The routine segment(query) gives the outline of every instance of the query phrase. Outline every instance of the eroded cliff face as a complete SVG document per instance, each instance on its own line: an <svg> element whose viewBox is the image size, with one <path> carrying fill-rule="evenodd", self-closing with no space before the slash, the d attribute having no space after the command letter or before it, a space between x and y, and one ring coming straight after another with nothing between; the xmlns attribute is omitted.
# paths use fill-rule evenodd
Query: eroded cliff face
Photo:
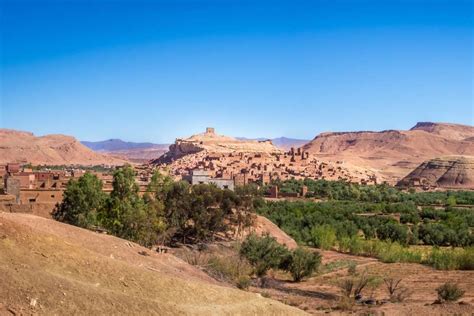
<svg viewBox="0 0 474 316"><path fill-rule="evenodd" d="M449 188L470 189L474 189L474 157L470 156L449 156L429 160L424 162L404 178L397 184L400 186L417 186L430 187Z"/></svg>

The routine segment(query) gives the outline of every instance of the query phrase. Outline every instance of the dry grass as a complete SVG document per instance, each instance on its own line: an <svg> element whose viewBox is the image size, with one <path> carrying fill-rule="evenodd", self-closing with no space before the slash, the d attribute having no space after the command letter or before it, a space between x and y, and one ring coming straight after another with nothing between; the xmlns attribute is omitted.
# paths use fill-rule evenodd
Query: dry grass
<svg viewBox="0 0 474 316"><path fill-rule="evenodd" d="M118 238L95 233L49 220L23 214L0 213L0 273L1 277L0 296L0 315L10 310L18 314L41 314L45 315L86 314L96 315L113 314L144 315L150 314L161 315L194 315L227 314L253 315L267 313L282 314L299 314L299 310L251 293L222 286L198 269L194 268L171 255L157 254L137 245ZM138 253L148 252L146 256Z"/></svg>

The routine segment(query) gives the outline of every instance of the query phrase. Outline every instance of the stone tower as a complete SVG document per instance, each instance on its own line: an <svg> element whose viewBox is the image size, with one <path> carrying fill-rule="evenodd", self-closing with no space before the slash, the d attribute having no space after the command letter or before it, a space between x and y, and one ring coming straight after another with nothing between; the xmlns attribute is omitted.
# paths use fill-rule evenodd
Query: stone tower
<svg viewBox="0 0 474 316"><path fill-rule="evenodd" d="M215 133L215 129L212 127L207 127L206 130L206 134L213 134Z"/></svg>

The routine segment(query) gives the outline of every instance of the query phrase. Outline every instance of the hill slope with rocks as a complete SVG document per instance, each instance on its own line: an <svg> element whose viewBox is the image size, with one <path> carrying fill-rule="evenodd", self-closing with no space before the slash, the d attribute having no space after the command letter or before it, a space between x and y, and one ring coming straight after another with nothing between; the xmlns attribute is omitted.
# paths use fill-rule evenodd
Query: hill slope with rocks
<svg viewBox="0 0 474 316"><path fill-rule="evenodd" d="M35 164L58 165L70 165L74 164L81 165L99 165L103 164L110 165L121 165L125 163L124 160L97 153L86 147L73 137L64 135L49 135L37 137L33 133L6 129L0 129L0 163L17 162L25 162Z"/></svg>
<svg viewBox="0 0 474 316"><path fill-rule="evenodd" d="M449 156L429 160L424 162L398 183L399 186L421 186L458 189L474 189L474 157L466 156Z"/></svg>
<svg viewBox="0 0 474 316"><path fill-rule="evenodd" d="M169 254L159 254L148 249L122 239L89 231L47 219L27 214L0 213L0 271L2 282L0 289L0 314L24 315L29 314L50 315L81 314L102 315L106 314L151 315L209 315L213 314L238 315L304 315L303 311L263 297L259 295L223 286L200 270Z"/></svg>
<svg viewBox="0 0 474 316"><path fill-rule="evenodd" d="M451 155L474 155L474 127L464 125L441 123L429 123L425 122L416 124L413 128L407 131L389 130L378 132L369 131L325 133L320 134L302 148L318 157L330 160L342 160L352 165L371 169L388 182L395 183L425 160Z"/></svg>
<svg viewBox="0 0 474 316"><path fill-rule="evenodd" d="M213 129L209 128L203 133L197 134L185 139L176 139L174 144L170 145L169 150L161 157L152 163L168 163L185 156L201 152L218 153L264 153L269 154L282 152L281 150L272 144L271 140L265 140L261 141L255 140L244 140L216 134Z"/></svg>

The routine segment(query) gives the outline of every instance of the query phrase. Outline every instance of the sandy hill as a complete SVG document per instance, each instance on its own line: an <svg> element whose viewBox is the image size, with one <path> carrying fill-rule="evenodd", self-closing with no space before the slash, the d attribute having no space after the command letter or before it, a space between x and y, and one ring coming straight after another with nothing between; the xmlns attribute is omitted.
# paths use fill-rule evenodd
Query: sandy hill
<svg viewBox="0 0 474 316"><path fill-rule="evenodd" d="M449 156L447 157L436 158L424 162L398 183L401 186L410 186L414 185L445 188L474 189L474 157L466 156Z"/></svg>
<svg viewBox="0 0 474 316"><path fill-rule="evenodd" d="M237 152L252 153L278 153L282 151L275 146L274 146L270 140L265 140L261 141L255 140L244 140L222 135L215 133L213 128L209 128L203 133L197 134L185 139L176 139L175 143L170 146L168 152L152 163L168 163L184 156L204 151L211 153L233 153Z"/></svg>
<svg viewBox="0 0 474 316"><path fill-rule="evenodd" d="M0 213L0 272L2 283L0 290L0 314L30 314L53 315L78 314L101 315L107 314L148 315L214 315L218 314L233 315L294 315L305 314L301 310L264 298L257 294L222 286L201 271L189 265L170 254L157 254L136 244L111 236L96 233L50 220L26 214Z"/></svg>
<svg viewBox="0 0 474 316"><path fill-rule="evenodd" d="M466 140L474 137L474 126L470 126L457 124L444 123L420 122L410 129L411 131L418 130L422 130L434 134L442 136L449 139Z"/></svg>
<svg viewBox="0 0 474 316"><path fill-rule="evenodd" d="M120 165L126 162L124 160L93 152L73 137L62 135L49 135L38 137L32 133L6 129L0 129L0 163L15 162L26 162L34 164L63 165L73 164L88 165L99 165L101 164Z"/></svg>
<svg viewBox="0 0 474 316"><path fill-rule="evenodd" d="M357 132L322 133L302 148L319 157L331 160L343 160L349 164L373 170L384 179L390 182L395 183L425 160L448 155L474 155L474 143L471 139L474 135L474 128L470 126L441 123L417 123L413 128L407 131L389 130L378 132L365 131Z"/></svg>

